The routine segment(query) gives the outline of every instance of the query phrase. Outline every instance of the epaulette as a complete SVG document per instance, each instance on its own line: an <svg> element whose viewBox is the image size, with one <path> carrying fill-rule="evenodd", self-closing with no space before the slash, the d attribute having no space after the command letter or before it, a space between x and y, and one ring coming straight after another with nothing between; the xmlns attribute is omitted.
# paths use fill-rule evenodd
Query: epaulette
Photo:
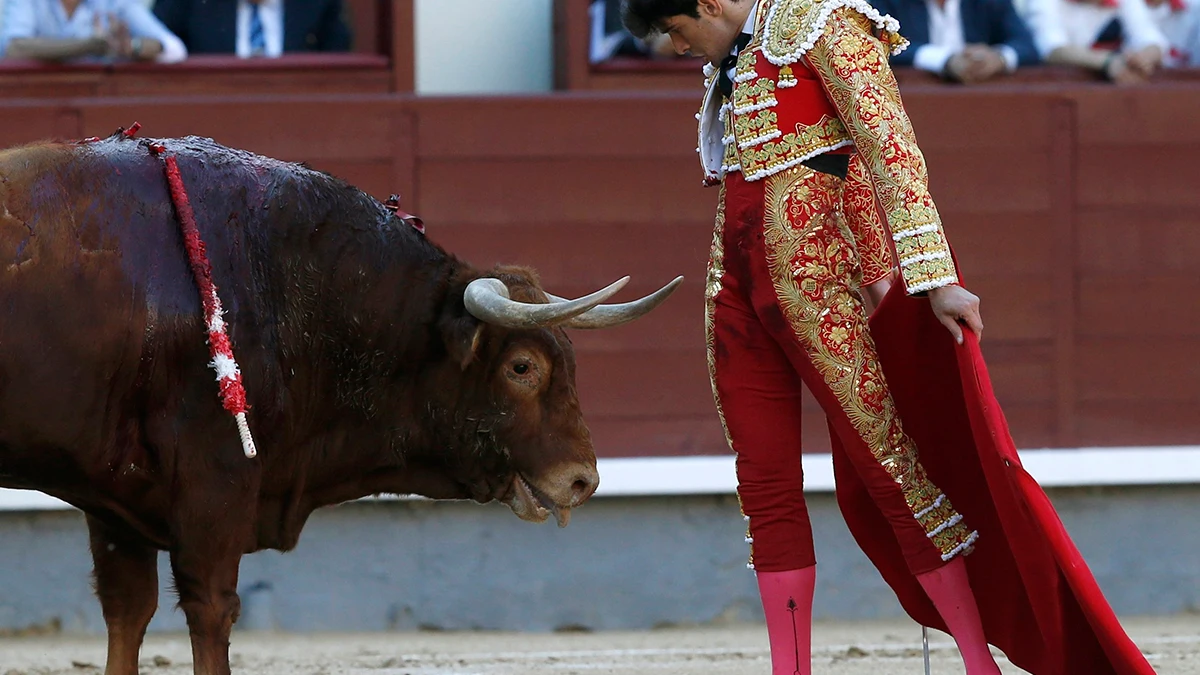
<svg viewBox="0 0 1200 675"><path fill-rule="evenodd" d="M908 41L899 35L899 22L891 16L883 14L864 0L777 0L770 2L762 33L763 52L770 62L781 67L799 61L807 51L811 49L824 31L830 16L840 7L848 7L860 13L874 23L879 32L878 37L889 45L892 54L898 54L908 46Z"/></svg>

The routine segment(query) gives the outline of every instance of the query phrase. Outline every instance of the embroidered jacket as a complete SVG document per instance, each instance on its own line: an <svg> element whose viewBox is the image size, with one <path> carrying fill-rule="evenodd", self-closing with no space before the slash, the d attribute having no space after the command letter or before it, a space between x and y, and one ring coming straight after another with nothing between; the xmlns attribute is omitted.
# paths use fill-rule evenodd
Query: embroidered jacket
<svg viewBox="0 0 1200 675"><path fill-rule="evenodd" d="M717 84L716 69L707 66L706 96L699 117L699 151L707 182L716 183L728 172L741 171L747 181L755 181L793 167L817 155L853 147L865 164L893 241L906 289L911 294L958 282L937 210L929 193L926 167L887 60L907 46L893 17L881 14L864 0L757 0L753 39L738 56L731 100L725 101Z"/></svg>

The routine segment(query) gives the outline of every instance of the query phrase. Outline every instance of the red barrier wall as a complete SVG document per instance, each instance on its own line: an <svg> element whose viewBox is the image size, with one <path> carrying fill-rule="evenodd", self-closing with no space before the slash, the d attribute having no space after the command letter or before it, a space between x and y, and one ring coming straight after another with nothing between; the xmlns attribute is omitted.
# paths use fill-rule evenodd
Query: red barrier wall
<svg viewBox="0 0 1200 675"><path fill-rule="evenodd" d="M694 151L694 93L623 93L511 98L418 99L387 94L180 98L11 100L0 103L0 147L40 138L103 135L138 119L146 136L198 134L283 159L303 160L345 178L380 198L400 191L406 208L424 217L431 237L474 263L519 262L537 266L547 286L562 296L586 292L628 273L634 276L629 293L649 291L679 273L688 276L685 286L656 314L630 327L576 335L581 393L600 455L727 453L711 401L703 351L702 286L716 192L702 189ZM985 346L994 380L1020 448L1200 443L1200 280L1193 263L1200 258L1200 196L1193 161L1200 147L1200 83L1181 82L1129 90L1082 83L978 88L907 86L904 94L930 166L932 188L968 283L984 298ZM828 449L821 412L810 405L805 421L809 452Z"/></svg>

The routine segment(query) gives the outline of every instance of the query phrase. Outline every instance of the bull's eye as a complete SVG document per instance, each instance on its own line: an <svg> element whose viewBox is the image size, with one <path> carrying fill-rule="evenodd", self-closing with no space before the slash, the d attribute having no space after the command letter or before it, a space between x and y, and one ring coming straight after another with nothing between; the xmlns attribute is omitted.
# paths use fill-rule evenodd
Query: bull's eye
<svg viewBox="0 0 1200 675"><path fill-rule="evenodd" d="M513 370L516 374L520 375L524 375L529 372L529 368L528 364L522 363L518 363L513 366Z"/></svg>

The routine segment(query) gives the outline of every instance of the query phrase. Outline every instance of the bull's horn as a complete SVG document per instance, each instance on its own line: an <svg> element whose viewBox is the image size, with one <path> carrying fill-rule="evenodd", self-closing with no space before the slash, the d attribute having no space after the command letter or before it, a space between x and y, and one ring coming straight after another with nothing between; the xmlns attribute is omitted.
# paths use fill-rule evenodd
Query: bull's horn
<svg viewBox="0 0 1200 675"><path fill-rule="evenodd" d="M619 291L630 279L626 276L603 289L578 299L559 303L528 303L511 300L506 286L501 280L488 277L471 280L464 293L464 302L467 310L478 319L486 323L511 328L534 328L558 324L578 316L592 309Z"/></svg>
<svg viewBox="0 0 1200 675"><path fill-rule="evenodd" d="M576 329L595 329L612 327L628 323L645 315L660 305L681 283L684 277L678 276L659 290L638 300L620 304L600 305L566 322L565 327ZM568 302L557 296L547 294L554 303Z"/></svg>

